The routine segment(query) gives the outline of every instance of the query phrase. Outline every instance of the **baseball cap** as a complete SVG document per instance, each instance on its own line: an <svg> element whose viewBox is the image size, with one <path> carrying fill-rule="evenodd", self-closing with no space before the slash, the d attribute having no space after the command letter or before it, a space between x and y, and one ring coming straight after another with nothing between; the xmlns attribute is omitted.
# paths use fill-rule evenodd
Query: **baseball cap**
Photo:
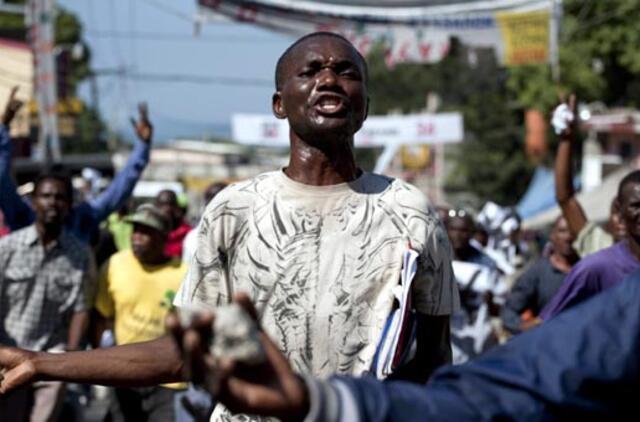
<svg viewBox="0 0 640 422"><path fill-rule="evenodd" d="M157 230L165 234L171 232L171 222L167 216L151 203L147 203L139 205L134 213L125 218L125 221L130 223L143 225Z"/></svg>

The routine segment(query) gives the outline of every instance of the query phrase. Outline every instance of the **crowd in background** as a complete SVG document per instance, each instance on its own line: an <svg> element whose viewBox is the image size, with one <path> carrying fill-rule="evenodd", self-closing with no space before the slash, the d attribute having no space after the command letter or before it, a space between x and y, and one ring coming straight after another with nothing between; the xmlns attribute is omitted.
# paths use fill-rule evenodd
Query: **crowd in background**
<svg viewBox="0 0 640 422"><path fill-rule="evenodd" d="M164 334L164 321L196 250L197 229L186 220L188 202L174 191L162 189L153 201L130 208L131 194L148 161L153 128L143 107L134 127L139 139L125 166L102 192L87 191L85 197L76 197L68 174L61 168L49 168L36 181L29 197L19 197L11 175L11 141L7 129L19 105L12 97L4 114L0 134L0 295L0 343L44 351L66 351L142 342ZM515 210L489 202L480 210L440 206L437 211L449 237L453 255L452 266L462 305L451 315L451 339L454 363L464 363L617 283L639 266L638 205L640 201L640 174L631 172L621 183L616 198L612 198L611 218L605 228L587 220L570 186L571 146L575 133L562 133L556 163L556 195L563 212L546 233L525 233ZM113 389L109 420L143 420L151 415L158 420L200 420L211 412L212 404L208 396L183 383L153 387ZM40 381L28 399L41 420L66 412L63 420L71 420L63 382ZM205 205L227 186L225 182L212 183L203 193Z"/></svg>

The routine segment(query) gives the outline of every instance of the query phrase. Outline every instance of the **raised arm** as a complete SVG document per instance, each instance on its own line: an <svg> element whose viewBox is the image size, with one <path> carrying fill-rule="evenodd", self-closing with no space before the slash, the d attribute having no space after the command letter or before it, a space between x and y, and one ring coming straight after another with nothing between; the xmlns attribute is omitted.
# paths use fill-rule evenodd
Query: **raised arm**
<svg viewBox="0 0 640 422"><path fill-rule="evenodd" d="M573 187L573 179L572 162L573 148L576 141L576 127L575 122L567 122L566 127L559 135L559 143L556 155L555 164L555 181L556 199L569 226L571 232L575 237L583 229L587 222L587 218L583 209L576 199ZM576 111L575 102L575 95L571 95L567 106L574 116Z"/></svg>
<svg viewBox="0 0 640 422"><path fill-rule="evenodd" d="M97 197L95 199L88 201L97 222L103 221L113 212L121 208L129 199L136 184L149 161L150 149L153 131L153 127L148 118L148 110L146 104L142 103L139 106L139 121L131 120L135 131L140 141L135 146L125 166L121 171L117 173L109 187Z"/></svg>
<svg viewBox="0 0 640 422"><path fill-rule="evenodd" d="M11 169L12 149L11 140L9 134L9 126L15 115L22 105L21 101L15 98L18 87L16 86L12 90L2 116L2 121L0 125L0 209L4 215L5 221L8 227L12 230L16 230L26 226L32 223L34 219L34 214L29 204L27 203L18 195L16 186L10 174Z"/></svg>

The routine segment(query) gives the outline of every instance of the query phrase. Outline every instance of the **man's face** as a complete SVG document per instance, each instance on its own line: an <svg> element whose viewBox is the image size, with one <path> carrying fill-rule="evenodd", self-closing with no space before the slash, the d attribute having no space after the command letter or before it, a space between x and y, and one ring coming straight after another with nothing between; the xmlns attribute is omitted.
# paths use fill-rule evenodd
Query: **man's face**
<svg viewBox="0 0 640 422"><path fill-rule="evenodd" d="M626 228L620 212L618 203L615 199L611 205L609 219L607 225L607 230L611 233L614 238L616 242L626 237Z"/></svg>
<svg viewBox="0 0 640 422"><path fill-rule="evenodd" d="M469 219L455 216L457 217L449 217L447 220L447 230L450 240L452 248L457 251L462 250L468 247L470 239L472 238L474 231L473 223Z"/></svg>
<svg viewBox="0 0 640 422"><path fill-rule="evenodd" d="M619 202L620 215L628 236L640 243L640 183L636 183L630 182L625 185L621 191Z"/></svg>
<svg viewBox="0 0 640 422"><path fill-rule="evenodd" d="M171 219L171 221L175 223L181 219L182 213L180 208L178 205L177 198L174 192L168 191L161 191L157 196L155 200L155 204L159 210Z"/></svg>
<svg viewBox="0 0 640 422"><path fill-rule="evenodd" d="M280 118L287 118L292 129L300 138L308 142L326 136L330 137L335 135L350 136L359 130L367 114L368 101L365 80L365 71L362 61L355 49L349 44L339 39L331 37L316 37L300 44L294 48L284 62L282 89L274 94L273 103L274 114Z"/></svg>
<svg viewBox="0 0 640 422"><path fill-rule="evenodd" d="M555 252L565 257L573 257L576 253L572 245L575 239L570 231L567 223L564 218L560 218L555 223L550 234L550 240Z"/></svg>
<svg viewBox="0 0 640 422"><path fill-rule="evenodd" d="M38 186L33 196L33 204L36 215L36 220L46 226L54 227L62 225L70 209L70 200L66 185L62 181L54 179L44 179Z"/></svg>
<svg viewBox="0 0 640 422"><path fill-rule="evenodd" d="M131 240L132 251L138 260L143 263L150 262L160 254L164 249L166 241L166 236L158 230L141 224L134 224Z"/></svg>

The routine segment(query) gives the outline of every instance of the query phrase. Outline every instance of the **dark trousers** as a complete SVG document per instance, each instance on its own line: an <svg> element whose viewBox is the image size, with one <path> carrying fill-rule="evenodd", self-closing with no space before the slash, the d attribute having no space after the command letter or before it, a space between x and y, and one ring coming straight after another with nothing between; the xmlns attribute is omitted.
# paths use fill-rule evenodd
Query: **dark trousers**
<svg viewBox="0 0 640 422"><path fill-rule="evenodd" d="M169 389L164 387L156 386L157 387L133 388L116 388L115 393L121 412L126 422L175 422L174 396L178 390Z"/></svg>

